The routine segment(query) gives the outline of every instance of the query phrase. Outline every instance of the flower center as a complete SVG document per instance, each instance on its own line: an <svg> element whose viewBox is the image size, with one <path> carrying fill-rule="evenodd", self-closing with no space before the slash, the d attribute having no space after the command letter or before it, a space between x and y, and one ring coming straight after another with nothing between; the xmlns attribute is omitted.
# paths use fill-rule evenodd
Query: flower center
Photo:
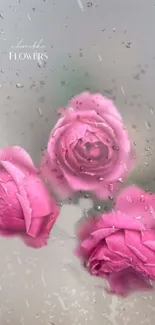
<svg viewBox="0 0 155 325"><path fill-rule="evenodd" d="M94 143L87 142L85 145L85 147L88 157L89 155L89 160L90 158L93 159L98 159L102 157L103 158L108 159L108 147L104 144L98 141Z"/></svg>

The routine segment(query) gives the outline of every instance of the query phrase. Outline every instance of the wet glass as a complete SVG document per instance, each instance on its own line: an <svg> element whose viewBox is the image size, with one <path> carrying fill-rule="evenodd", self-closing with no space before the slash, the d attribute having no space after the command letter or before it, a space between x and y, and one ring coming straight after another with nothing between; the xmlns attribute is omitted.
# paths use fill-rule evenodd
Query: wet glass
<svg viewBox="0 0 155 325"><path fill-rule="evenodd" d="M134 183L150 191L155 191L154 161L155 157L154 135L155 123L154 95L155 75L155 47L153 39L155 27L155 2L151 0L95 0L91 1L81 0L1 0L0 11L0 146L19 145L25 148L31 155L35 163L38 164L40 156L46 145L50 131L59 117L57 108L64 107L72 96L86 90L94 92L99 92L113 100L122 115L138 157L138 165L128 180L128 184ZM81 268L80 263L73 254L75 246L75 226L81 218L86 218L91 214L106 211L113 202L93 201L89 194L81 192L74 200L70 199L58 203L62 209L60 217L51 232L48 246L37 250L26 247L19 239L8 239L0 238L0 292L1 296L0 309L0 323L4 325L8 324L25 325L46 325L70 324L74 325L95 324L115 325L132 324L152 324L154 317L154 293L137 293L125 300L105 293L102 280L91 277Z"/></svg>

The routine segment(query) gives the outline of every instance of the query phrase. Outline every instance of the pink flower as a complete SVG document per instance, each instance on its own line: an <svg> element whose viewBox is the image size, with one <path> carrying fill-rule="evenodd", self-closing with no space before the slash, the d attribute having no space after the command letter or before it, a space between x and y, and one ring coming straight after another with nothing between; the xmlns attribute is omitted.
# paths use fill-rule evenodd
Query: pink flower
<svg viewBox="0 0 155 325"><path fill-rule="evenodd" d="M132 186L123 190L116 202L115 211L102 215L94 219L87 220L84 224L81 225L78 231L79 245L75 253L81 258L85 266L91 274L107 279L110 286L110 291L119 295L126 296L131 292L137 290L147 290L152 289L152 287L150 279L155 280L155 194L150 194L145 192L137 187Z"/></svg>
<svg viewBox="0 0 155 325"><path fill-rule="evenodd" d="M42 158L41 167L42 172L46 178L50 180L55 191L59 197L64 198L69 196L75 192L81 190L91 192L100 198L106 198L113 193L117 189L119 184L125 176L131 169L133 161L133 153L131 149L131 144L127 132L124 127L122 118L112 102L99 94L92 94L85 92L72 98L66 109L61 110L62 116L56 124L50 135L47 149Z"/></svg>
<svg viewBox="0 0 155 325"><path fill-rule="evenodd" d="M28 246L36 247L37 248L46 245L47 240L51 229L58 215L58 208L54 200L50 197L46 188L42 180L39 178L38 171L34 165L29 155L20 147L15 146L13 147L6 147L0 150L0 235L12 237L16 235L22 237L25 242Z"/></svg>

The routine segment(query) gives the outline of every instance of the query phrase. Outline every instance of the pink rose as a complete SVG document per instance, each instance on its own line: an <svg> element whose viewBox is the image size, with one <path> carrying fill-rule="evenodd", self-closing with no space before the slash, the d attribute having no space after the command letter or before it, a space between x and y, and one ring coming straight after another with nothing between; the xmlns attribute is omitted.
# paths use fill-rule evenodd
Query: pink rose
<svg viewBox="0 0 155 325"><path fill-rule="evenodd" d="M20 147L15 146L13 147L6 147L0 150L0 235L11 237L17 235L23 238L23 239L28 246L36 247L37 248L46 245L47 240L51 229L58 215L58 208L54 200L50 197L46 188L42 180L39 178L38 171L34 165L29 155Z"/></svg>
<svg viewBox="0 0 155 325"><path fill-rule="evenodd" d="M79 245L75 253L81 258L85 266L91 274L107 279L110 286L110 291L122 296L126 296L131 292L137 290L148 290L152 288L152 285L150 279L155 280L155 194L150 194L145 192L137 187L132 186L123 190L116 202L115 211L100 216L95 219L88 220L83 224L80 227L78 231Z"/></svg>
<svg viewBox="0 0 155 325"><path fill-rule="evenodd" d="M62 116L56 124L50 135L47 149L42 158L41 169L45 177L50 180L56 193L62 198L69 196L78 190L89 191L93 193L100 198L106 198L113 193L117 189L118 185L130 170L133 162L133 153L131 149L131 144L126 130L125 130L121 116L111 101L99 94L92 94L85 92L72 98L65 110L61 110Z"/></svg>

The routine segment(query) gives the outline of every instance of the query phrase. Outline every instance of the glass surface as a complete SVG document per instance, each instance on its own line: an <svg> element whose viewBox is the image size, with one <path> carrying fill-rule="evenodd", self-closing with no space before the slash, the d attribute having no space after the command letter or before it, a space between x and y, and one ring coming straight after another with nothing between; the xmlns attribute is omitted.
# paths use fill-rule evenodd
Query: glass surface
<svg viewBox="0 0 155 325"><path fill-rule="evenodd" d="M155 45L154 41L155 21L155 4L153 0L89 0L0 0L0 146L21 145L31 154L34 161L38 163L41 152L46 146L49 133L58 118L56 108L66 105L70 97L86 89L94 92L98 91L113 100L122 115L135 147L139 160L139 164L129 179L129 183L134 183L150 190L155 190L154 162L155 158L155 137L154 133L155 125L154 95L155 77ZM92 208L92 200L84 198L80 202L68 200L62 210L60 218L54 227L47 247L37 250L28 248L18 239L0 239L0 325L25 325L55 325L59 324L74 325L97 324L114 325L153 324L155 309L155 293L135 294L124 300L115 296L107 295L103 289L103 281L91 277L80 267L80 263L73 255L75 244L74 226L83 215L84 209ZM105 204L96 201L93 208L96 213L103 210Z"/></svg>

